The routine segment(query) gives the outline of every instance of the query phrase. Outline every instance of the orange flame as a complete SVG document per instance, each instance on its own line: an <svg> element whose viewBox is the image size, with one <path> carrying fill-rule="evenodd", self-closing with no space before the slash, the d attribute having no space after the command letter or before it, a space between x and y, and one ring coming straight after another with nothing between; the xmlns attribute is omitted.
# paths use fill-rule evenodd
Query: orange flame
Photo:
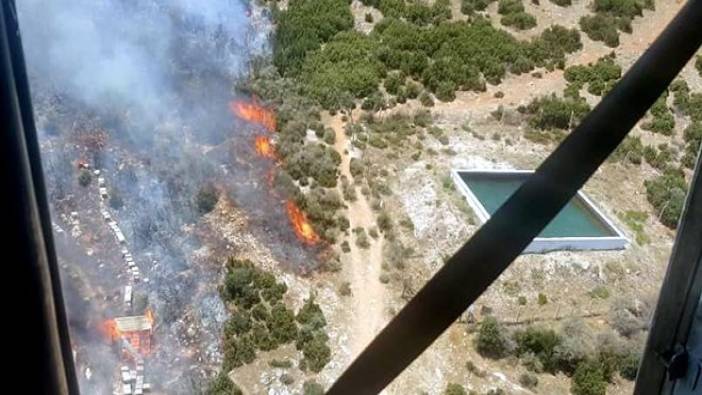
<svg viewBox="0 0 702 395"><path fill-rule="evenodd" d="M295 232L299 239L305 243L311 245L318 243L320 239L316 232L314 230L301 209L292 201L288 201L286 206L289 219L292 223Z"/></svg>
<svg viewBox="0 0 702 395"><path fill-rule="evenodd" d="M264 136L255 136L255 147L256 151L260 156L273 159L276 157L275 151L273 147L269 138Z"/></svg>
<svg viewBox="0 0 702 395"><path fill-rule="evenodd" d="M116 322L112 319L101 322L101 328L100 326L101 331L108 341L113 342L121 337L121 333L117 327Z"/></svg>
<svg viewBox="0 0 702 395"><path fill-rule="evenodd" d="M151 309L149 308L148 310L147 308L144 314L144 315L149 322L152 327L153 327L155 321L154 319L154 315Z"/></svg>
<svg viewBox="0 0 702 395"><path fill-rule="evenodd" d="M261 106L255 102L248 102L237 100L230 102L230 109L235 115L249 122L255 123L265 127L269 132L275 132L277 124L274 112Z"/></svg>

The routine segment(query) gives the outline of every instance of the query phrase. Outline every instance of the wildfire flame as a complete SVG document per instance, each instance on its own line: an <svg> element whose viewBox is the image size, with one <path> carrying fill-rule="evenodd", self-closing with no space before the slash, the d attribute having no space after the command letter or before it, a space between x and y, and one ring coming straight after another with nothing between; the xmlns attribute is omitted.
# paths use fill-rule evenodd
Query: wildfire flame
<svg viewBox="0 0 702 395"><path fill-rule="evenodd" d="M101 327L101 331L108 341L112 342L120 338L122 335L118 328L116 323L114 319L110 319L102 322Z"/></svg>
<svg viewBox="0 0 702 395"><path fill-rule="evenodd" d="M276 119L274 112L261 106L255 102L249 102L238 100L230 102L230 109L235 115L249 122L258 124L266 128L270 132L274 132L277 126Z"/></svg>
<svg viewBox="0 0 702 395"><path fill-rule="evenodd" d="M256 151L260 156L273 159L275 158L275 151L273 147L269 138L265 136L255 136L255 147Z"/></svg>
<svg viewBox="0 0 702 395"><path fill-rule="evenodd" d="M288 201L286 206L289 219L292 223L294 231L300 240L309 245L313 245L319 242L320 238L314 230L301 209L292 201Z"/></svg>
<svg viewBox="0 0 702 395"><path fill-rule="evenodd" d="M151 326L153 327L155 321L154 319L154 315L151 309L149 308L148 310L147 308L144 314L144 315L148 321L149 321Z"/></svg>

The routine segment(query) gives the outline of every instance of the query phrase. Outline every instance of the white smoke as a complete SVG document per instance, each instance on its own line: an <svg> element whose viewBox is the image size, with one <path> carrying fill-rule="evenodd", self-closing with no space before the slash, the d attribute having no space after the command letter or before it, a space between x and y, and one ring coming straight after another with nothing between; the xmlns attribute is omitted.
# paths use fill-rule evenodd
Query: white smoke
<svg viewBox="0 0 702 395"><path fill-rule="evenodd" d="M197 63L197 67L213 69L234 76L243 71L249 54L243 53L250 35L250 27L246 19L247 7L241 0L22 0L17 3L23 42L30 74L58 91L84 103L99 108L127 109L139 112L139 116L162 116L172 109L184 67Z"/></svg>

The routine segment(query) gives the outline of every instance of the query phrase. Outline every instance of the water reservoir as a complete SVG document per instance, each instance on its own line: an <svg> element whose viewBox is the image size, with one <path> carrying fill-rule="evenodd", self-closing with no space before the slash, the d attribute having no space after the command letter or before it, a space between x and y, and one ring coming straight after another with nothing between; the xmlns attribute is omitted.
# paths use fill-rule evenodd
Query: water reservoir
<svg viewBox="0 0 702 395"><path fill-rule="evenodd" d="M596 208L592 201L580 191L546 227L532 243L525 252L543 252L557 250L604 250L625 248L628 243L627 239L603 213ZM475 170L453 170L452 176L458 188L463 194L483 224L519 187L531 175L532 171Z"/></svg>

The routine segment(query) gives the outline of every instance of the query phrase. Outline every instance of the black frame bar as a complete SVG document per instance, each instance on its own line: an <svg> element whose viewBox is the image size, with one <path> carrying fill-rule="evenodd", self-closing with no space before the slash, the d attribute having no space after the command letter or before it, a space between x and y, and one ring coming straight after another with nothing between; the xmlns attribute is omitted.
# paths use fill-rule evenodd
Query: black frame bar
<svg viewBox="0 0 702 395"><path fill-rule="evenodd" d="M690 59L702 42L702 1L690 0L650 47L616 85L581 123L539 167L536 171L474 235L429 281L352 363L327 392L332 395L353 394L375 394L382 390L428 347L485 291L577 192L614 150Z"/></svg>
<svg viewBox="0 0 702 395"><path fill-rule="evenodd" d="M10 303L19 307L7 327L11 328L6 343L18 348L16 355L21 355L22 363L14 361L15 355L8 353L13 366L20 367L15 376L23 394L79 394L76 377L52 234L51 223L27 78L14 0L3 0L0 6L0 122L3 126L0 144L0 156L4 161L0 175L5 200L3 222L5 229L5 255L13 258L8 262L6 274L14 289ZM18 339L14 343L8 339Z"/></svg>
<svg viewBox="0 0 702 395"><path fill-rule="evenodd" d="M638 395L653 393L671 393L676 380L670 380L667 365L670 361L668 355L676 353L676 345L682 347L686 344L702 290L702 146L681 220L665 278L662 285L647 341L647 345L640 365L634 393ZM677 351L684 351L681 347Z"/></svg>

